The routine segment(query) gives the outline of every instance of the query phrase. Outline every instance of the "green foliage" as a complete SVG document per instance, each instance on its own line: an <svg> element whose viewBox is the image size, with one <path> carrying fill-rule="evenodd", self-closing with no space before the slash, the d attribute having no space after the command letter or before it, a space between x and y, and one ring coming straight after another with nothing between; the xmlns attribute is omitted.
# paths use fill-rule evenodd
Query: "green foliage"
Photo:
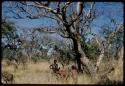
<svg viewBox="0 0 125 86"><path fill-rule="evenodd" d="M6 40L7 41L2 41L2 50L3 52L2 53L4 58L6 58L10 59L15 58L17 53L18 53L17 46L18 42L17 44L16 38L18 38L18 36L16 32L15 24L14 23L9 21L9 20L2 19L2 36L3 36L2 40Z"/></svg>
<svg viewBox="0 0 125 86"><path fill-rule="evenodd" d="M35 55L31 57L31 60L35 63L39 62L40 61L42 60L37 56L36 57Z"/></svg>
<svg viewBox="0 0 125 86"><path fill-rule="evenodd" d="M82 47L85 53L89 52L88 51L88 47L86 42L85 41L86 39L84 35L82 35L80 40L81 44Z"/></svg>
<svg viewBox="0 0 125 86"><path fill-rule="evenodd" d="M123 29L119 31L115 34L115 36L112 41L112 43L115 43L120 45L120 43L121 45L123 41L123 37L124 33L123 35Z"/></svg>
<svg viewBox="0 0 125 86"><path fill-rule="evenodd" d="M16 34L16 30L14 22L8 20L2 19L2 26L1 24L2 28L2 35L6 40L7 38L7 42L10 43L11 43L13 39L15 39L19 37L17 33Z"/></svg>
<svg viewBox="0 0 125 86"><path fill-rule="evenodd" d="M96 59L94 58L98 57L99 53L100 55L99 48L98 44L94 42L90 42L89 44L89 42L85 42L86 39L85 36L82 36L81 38L81 42L82 48L84 51L87 57L91 59Z"/></svg>
<svg viewBox="0 0 125 86"><path fill-rule="evenodd" d="M73 52L70 51L73 51L68 48L64 47L62 48L64 49L61 49L57 46L55 45L54 49L61 55L57 58L62 62L68 64L69 60L72 60L73 59L71 55L72 54L73 56Z"/></svg>
<svg viewBox="0 0 125 86"><path fill-rule="evenodd" d="M118 53L120 48L122 47L123 43L123 37L124 33L123 35L123 29L120 31L119 31L116 33L114 38L113 39L111 43L112 43L112 46L110 46L116 50L112 51L116 58L118 57Z"/></svg>
<svg viewBox="0 0 125 86"><path fill-rule="evenodd" d="M3 57L2 55L3 59L5 58L8 58L9 56L9 51L6 47L2 52Z"/></svg>
<svg viewBox="0 0 125 86"><path fill-rule="evenodd" d="M2 26L1 27L2 31L2 35L6 35L12 32L13 32L14 28L15 30L14 23L12 22L7 21L3 19L2 20Z"/></svg>
<svg viewBox="0 0 125 86"><path fill-rule="evenodd" d="M98 47L97 43L93 43L91 44L87 44L87 50L86 55L91 59L96 59L99 55L100 54L99 49L99 45Z"/></svg>
<svg viewBox="0 0 125 86"><path fill-rule="evenodd" d="M110 25L104 25L101 30L100 33L103 35L101 36L105 36L104 37L107 41L110 40L109 43L110 45L111 43L111 45L110 49L108 53L113 56L111 57L114 57L114 54L117 58L117 52L119 48L123 45L123 34L124 36L123 31L124 33L123 28L123 24L115 24L116 23L115 20L112 20L110 21L115 22L113 26L112 28ZM114 36L110 39L109 40L109 35L111 35L111 33L115 31L117 28L121 28L120 29L120 30L116 32ZM108 43L107 46L105 47L108 47ZM119 25L119 27L117 26ZM107 52L107 51L106 50L106 52Z"/></svg>

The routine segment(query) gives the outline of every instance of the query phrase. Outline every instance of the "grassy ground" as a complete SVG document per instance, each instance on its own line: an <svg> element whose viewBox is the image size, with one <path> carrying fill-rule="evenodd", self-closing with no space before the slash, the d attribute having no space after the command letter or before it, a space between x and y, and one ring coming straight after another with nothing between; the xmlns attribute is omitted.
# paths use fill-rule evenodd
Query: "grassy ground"
<svg viewBox="0 0 125 86"><path fill-rule="evenodd" d="M61 81L63 80L58 80L53 76L51 74L49 68L49 63L47 61L43 61L38 63L29 63L27 64L27 68L24 70L22 65L19 65L17 70L15 71L14 72L14 67L11 65L7 66L5 61L2 61L2 71L5 70L11 73L13 73L15 78L14 77L15 82L13 83L18 84L73 84L73 81L70 77L69 80L66 82ZM84 74L80 74L78 77L78 84L97 84L99 80L97 79L91 79L88 75ZM123 75L122 69L123 68L119 69L121 67L117 67L112 73L108 75L111 80L122 81ZM107 62L106 64L106 62L100 66L104 68L100 68L103 70L106 66L107 67L111 65L109 63L111 62Z"/></svg>

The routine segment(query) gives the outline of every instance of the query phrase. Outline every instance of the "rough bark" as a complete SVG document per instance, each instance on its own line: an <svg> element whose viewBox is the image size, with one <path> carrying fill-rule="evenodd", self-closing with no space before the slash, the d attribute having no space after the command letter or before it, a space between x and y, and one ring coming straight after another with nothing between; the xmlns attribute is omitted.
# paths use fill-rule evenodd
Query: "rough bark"
<svg viewBox="0 0 125 86"><path fill-rule="evenodd" d="M80 61L81 55L81 54L79 50L80 50L79 39L74 39L73 37L72 41L73 39L74 49L76 55L75 59L76 59L79 72L80 71L82 71L81 64L81 59Z"/></svg>
<svg viewBox="0 0 125 86"><path fill-rule="evenodd" d="M98 71L98 68L100 64L101 63L104 56L104 50L102 50L101 53L98 58L96 64L95 71Z"/></svg>
<svg viewBox="0 0 125 86"><path fill-rule="evenodd" d="M86 56L84 52L81 47L80 39L80 35L78 33L77 36L76 34L74 38L72 38L74 47L74 52L75 50L77 64L79 72L82 72L82 67L85 66L86 66L86 68L89 72L92 77L96 74L95 73L94 66L91 62Z"/></svg>

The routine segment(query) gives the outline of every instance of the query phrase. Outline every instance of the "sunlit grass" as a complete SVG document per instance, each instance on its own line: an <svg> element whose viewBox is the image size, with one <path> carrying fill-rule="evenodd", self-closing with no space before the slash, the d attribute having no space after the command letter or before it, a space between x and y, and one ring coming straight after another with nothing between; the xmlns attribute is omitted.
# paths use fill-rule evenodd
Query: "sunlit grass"
<svg viewBox="0 0 125 86"><path fill-rule="evenodd" d="M7 66L5 61L2 61L2 71L4 70L8 71L13 74L14 74L15 78L15 83L18 84L73 84L73 82L72 78L69 78L67 81L67 82L62 81L61 79L57 80L56 77L51 75L49 67L49 64L46 60L41 62L35 63L29 63L27 64L27 68L24 70L22 65L19 65L17 70L15 72L14 69L13 65L8 65ZM123 70L122 66L117 65L114 71L113 71L109 74L108 75L109 79L112 80L117 81L121 81L122 83L123 79ZM79 74L78 77L78 84L97 84L100 80L99 78L95 79L97 78L93 78L93 79L89 76L87 74L83 73L84 74ZM106 71L107 68L111 66L110 65L114 62L112 61L107 62L109 61L102 63L100 66L100 71Z"/></svg>

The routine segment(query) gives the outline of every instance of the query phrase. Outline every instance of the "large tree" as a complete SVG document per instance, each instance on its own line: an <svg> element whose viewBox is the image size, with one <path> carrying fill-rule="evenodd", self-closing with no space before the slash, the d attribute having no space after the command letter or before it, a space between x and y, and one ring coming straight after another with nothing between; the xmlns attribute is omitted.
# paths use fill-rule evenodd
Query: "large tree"
<svg viewBox="0 0 125 86"><path fill-rule="evenodd" d="M75 56L77 63L79 71L82 71L82 66L86 66L90 73L94 75L95 73L94 68L95 68L94 66L88 58L87 58L85 53L83 49L82 50L81 39L82 33L86 30L91 29L90 26L91 22L92 22L96 15L97 14L94 5L96 4L93 2L86 3L84 2L48 2L37 1L31 2L27 1L24 1L20 2L9 2L9 5L10 9L9 9L13 14L14 12L14 18L26 18L35 19L43 17L49 18L57 22L58 26L55 31L57 31L58 34L64 38L67 38L72 40L73 44L73 49L75 53ZM97 42L99 45L100 47L101 43L98 40L96 35L93 32L92 35L94 35L97 40ZM104 50L102 48L101 55L100 54L99 58L103 56L103 54ZM36 30L40 31L40 29L43 29L41 30L42 32L44 28L45 30L45 27L38 29ZM47 31L49 32L48 29ZM54 31L49 31L52 32ZM98 62L100 62L99 60ZM91 33L91 30L90 31Z"/></svg>

